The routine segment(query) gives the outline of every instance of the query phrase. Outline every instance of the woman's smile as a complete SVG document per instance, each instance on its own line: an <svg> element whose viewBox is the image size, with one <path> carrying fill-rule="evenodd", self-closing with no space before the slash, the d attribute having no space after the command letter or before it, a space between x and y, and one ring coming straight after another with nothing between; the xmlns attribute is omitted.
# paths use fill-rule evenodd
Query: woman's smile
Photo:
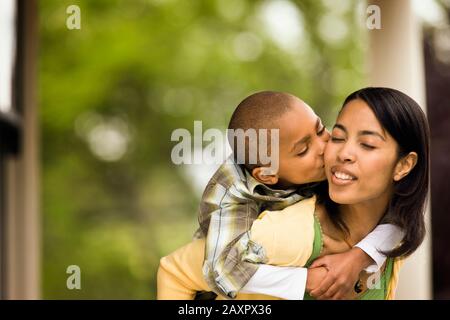
<svg viewBox="0 0 450 320"><path fill-rule="evenodd" d="M338 186L346 186L354 183L357 179L357 177L350 171L342 167L336 166L334 166L330 168L331 174L331 180L330 182Z"/></svg>

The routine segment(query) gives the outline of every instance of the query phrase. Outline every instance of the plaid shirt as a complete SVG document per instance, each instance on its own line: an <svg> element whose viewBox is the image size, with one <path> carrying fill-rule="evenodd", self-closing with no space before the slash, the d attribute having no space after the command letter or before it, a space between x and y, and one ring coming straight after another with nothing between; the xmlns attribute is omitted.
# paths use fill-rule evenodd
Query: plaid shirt
<svg viewBox="0 0 450 320"><path fill-rule="evenodd" d="M200 205L199 220L200 227L193 237L199 238L206 237L205 260L203 266L203 273L208 284L213 291L234 299L238 291L243 288L257 270L259 263L264 263L266 258L262 247L250 240L250 229L253 222L263 210L280 210L303 199L296 188L285 190L274 190L254 179L248 171L229 158L217 171L206 186Z"/></svg>

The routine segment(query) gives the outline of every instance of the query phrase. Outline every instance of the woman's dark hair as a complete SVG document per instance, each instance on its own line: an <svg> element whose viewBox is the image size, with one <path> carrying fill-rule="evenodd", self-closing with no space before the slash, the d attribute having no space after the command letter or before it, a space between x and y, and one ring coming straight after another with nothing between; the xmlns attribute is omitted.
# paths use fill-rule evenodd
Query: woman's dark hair
<svg viewBox="0 0 450 320"><path fill-rule="evenodd" d="M405 94L395 89L379 87L367 87L350 94L345 100L341 112L350 101L359 99L363 101L369 106L384 129L394 138L398 145L398 160L411 152L417 152L417 163L410 173L402 179L394 183L394 193L389 203L388 208L380 223L391 223L401 228L405 234L400 246L388 252L383 252L386 256L391 257L407 256L411 254L419 247L426 234L424 217L426 201L429 187L429 129L426 117L419 105L411 98ZM337 205L321 189L320 196L325 196L325 205L334 223L344 231L349 231L338 215Z"/></svg>

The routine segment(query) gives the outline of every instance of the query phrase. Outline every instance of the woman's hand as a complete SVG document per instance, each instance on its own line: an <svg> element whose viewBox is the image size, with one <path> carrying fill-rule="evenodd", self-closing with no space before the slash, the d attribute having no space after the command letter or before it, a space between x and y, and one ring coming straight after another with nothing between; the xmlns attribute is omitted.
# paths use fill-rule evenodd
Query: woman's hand
<svg viewBox="0 0 450 320"><path fill-rule="evenodd" d="M328 271L324 280L310 292L310 295L315 298L320 300L327 299L345 299L353 293L354 287L359 278L361 271L373 263L372 259L363 251L357 247L340 254L328 255L315 260L310 268L325 267Z"/></svg>

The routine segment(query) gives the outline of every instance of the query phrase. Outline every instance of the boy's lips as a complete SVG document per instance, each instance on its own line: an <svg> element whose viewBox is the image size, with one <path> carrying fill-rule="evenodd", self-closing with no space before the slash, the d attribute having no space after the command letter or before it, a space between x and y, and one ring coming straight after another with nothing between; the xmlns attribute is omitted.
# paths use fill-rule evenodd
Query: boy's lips
<svg viewBox="0 0 450 320"><path fill-rule="evenodd" d="M340 186L344 186L349 185L355 182L357 179L356 175L354 174L350 171L341 167L337 166L333 166L331 169L331 182L336 185Z"/></svg>

